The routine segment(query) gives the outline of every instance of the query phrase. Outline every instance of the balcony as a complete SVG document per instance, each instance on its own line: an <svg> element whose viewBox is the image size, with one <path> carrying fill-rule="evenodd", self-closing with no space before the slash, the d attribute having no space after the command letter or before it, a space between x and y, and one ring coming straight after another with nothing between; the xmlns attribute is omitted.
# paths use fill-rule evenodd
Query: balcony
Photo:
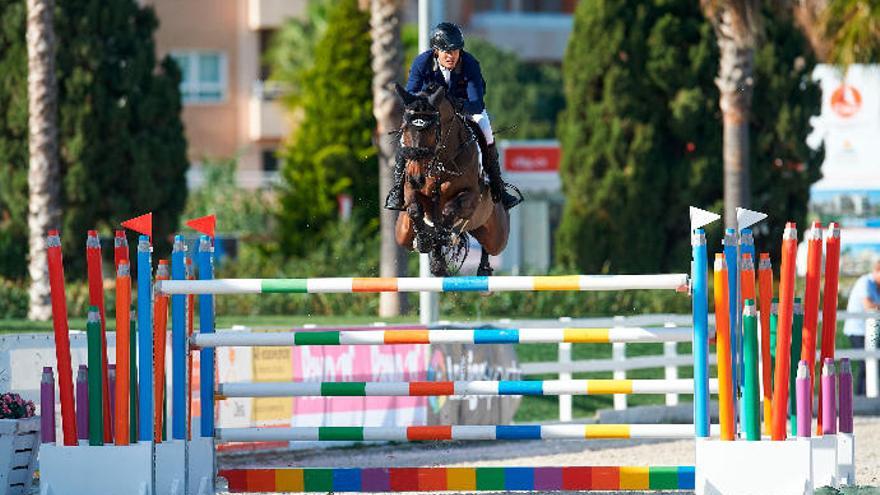
<svg viewBox="0 0 880 495"><path fill-rule="evenodd" d="M276 29L281 26L286 19L292 17L304 17L308 1L306 0L248 0L248 25L251 30L270 29Z"/></svg>
<svg viewBox="0 0 880 495"><path fill-rule="evenodd" d="M249 98L249 123L248 130L250 140L255 142L276 141L287 135L291 127L278 98L282 92L281 88L261 81L257 81Z"/></svg>

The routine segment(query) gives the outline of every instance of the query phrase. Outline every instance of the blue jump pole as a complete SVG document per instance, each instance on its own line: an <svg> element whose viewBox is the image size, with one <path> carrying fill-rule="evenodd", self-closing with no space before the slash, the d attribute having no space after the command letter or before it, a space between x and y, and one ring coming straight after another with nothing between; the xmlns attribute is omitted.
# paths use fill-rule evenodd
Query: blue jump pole
<svg viewBox="0 0 880 495"><path fill-rule="evenodd" d="M181 440L186 438L187 393L186 372L186 295L171 295L172 360L172 439ZM185 262L185 245L183 236L177 235L174 240L171 258L171 280L185 280L186 273Z"/></svg>
<svg viewBox="0 0 880 495"><path fill-rule="evenodd" d="M138 242L137 251L138 292L137 299L139 367L139 407L138 411L139 441L153 441L153 435L153 329L151 247L149 236L141 235Z"/></svg>
<svg viewBox="0 0 880 495"><path fill-rule="evenodd" d="M692 232L692 282L693 318L694 337L692 350L694 359L694 423L697 437L708 437L710 433L709 408L708 345L708 257L705 233L704 229L697 229Z"/></svg>
<svg viewBox="0 0 880 495"><path fill-rule="evenodd" d="M200 353L200 403L201 407L200 430L202 437L214 437L214 348L201 348ZM211 240L208 236L201 236L197 255L198 273L199 280L213 280L213 269L212 260L213 252ZM214 333L214 307L213 294L199 295L199 333Z"/></svg>

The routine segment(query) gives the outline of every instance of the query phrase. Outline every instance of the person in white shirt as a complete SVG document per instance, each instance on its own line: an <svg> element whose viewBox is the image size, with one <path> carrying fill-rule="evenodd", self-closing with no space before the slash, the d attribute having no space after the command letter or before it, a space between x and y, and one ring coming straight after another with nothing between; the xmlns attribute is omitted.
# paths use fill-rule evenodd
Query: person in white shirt
<svg viewBox="0 0 880 495"><path fill-rule="evenodd" d="M880 308L880 256L872 262L872 272L862 276L857 280L849 294L847 311L856 313L877 312ZM866 334L866 320L853 318L845 321L843 332L849 339L852 347L856 349L864 349ZM865 368L863 364L855 377L854 388L857 395L865 395ZM877 338L876 331L873 338Z"/></svg>

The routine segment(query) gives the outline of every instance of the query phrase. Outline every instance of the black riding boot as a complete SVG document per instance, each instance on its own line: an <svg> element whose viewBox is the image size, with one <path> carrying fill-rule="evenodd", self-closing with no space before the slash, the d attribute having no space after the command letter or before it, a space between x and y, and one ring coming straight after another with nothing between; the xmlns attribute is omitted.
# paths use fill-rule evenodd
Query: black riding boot
<svg viewBox="0 0 880 495"><path fill-rule="evenodd" d="M386 198L385 205L386 209L404 211L404 188L405 168L406 160L397 155L393 170L392 181L392 186Z"/></svg>
<svg viewBox="0 0 880 495"><path fill-rule="evenodd" d="M507 192L505 183L502 178L501 173L498 153L495 143L488 145L488 159L484 161L490 181L490 189L493 201L497 203L500 201L506 210L509 210L522 202L522 198L513 195Z"/></svg>

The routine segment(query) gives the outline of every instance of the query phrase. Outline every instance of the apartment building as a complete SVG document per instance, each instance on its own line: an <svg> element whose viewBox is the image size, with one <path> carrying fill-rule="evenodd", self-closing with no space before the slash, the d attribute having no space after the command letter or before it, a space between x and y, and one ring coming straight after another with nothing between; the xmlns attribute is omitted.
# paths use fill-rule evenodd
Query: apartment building
<svg viewBox="0 0 880 495"><path fill-rule="evenodd" d="M243 187L254 188L265 186L277 178L278 161L275 153L291 127L278 99L279 92L266 83L268 71L261 61L272 35L288 18L305 16L308 0L140 0L155 9L160 22L156 35L157 50L160 57L170 53L182 68L183 119L189 144L189 157L193 165L189 178L190 186L199 186L203 162L236 156L239 162L238 181ZM524 60L560 62L572 25L571 15L578 0L428 0L432 24L446 19L461 24L467 35L483 37L503 48L514 51ZM419 0L407 0L404 4L404 21L416 23Z"/></svg>
<svg viewBox="0 0 880 495"><path fill-rule="evenodd" d="M282 139L289 131L289 124L277 99L278 93L266 84L267 70L261 63L261 57L273 32L288 18L305 15L307 0L142 0L142 5L151 5L155 10L161 24L155 35L159 57L170 54L182 68L183 120L189 145L189 157L192 164L189 180L190 186L198 186L201 175L201 164L212 159L239 156L239 182L243 187L254 188L264 186L277 176L277 162L275 153Z"/></svg>

